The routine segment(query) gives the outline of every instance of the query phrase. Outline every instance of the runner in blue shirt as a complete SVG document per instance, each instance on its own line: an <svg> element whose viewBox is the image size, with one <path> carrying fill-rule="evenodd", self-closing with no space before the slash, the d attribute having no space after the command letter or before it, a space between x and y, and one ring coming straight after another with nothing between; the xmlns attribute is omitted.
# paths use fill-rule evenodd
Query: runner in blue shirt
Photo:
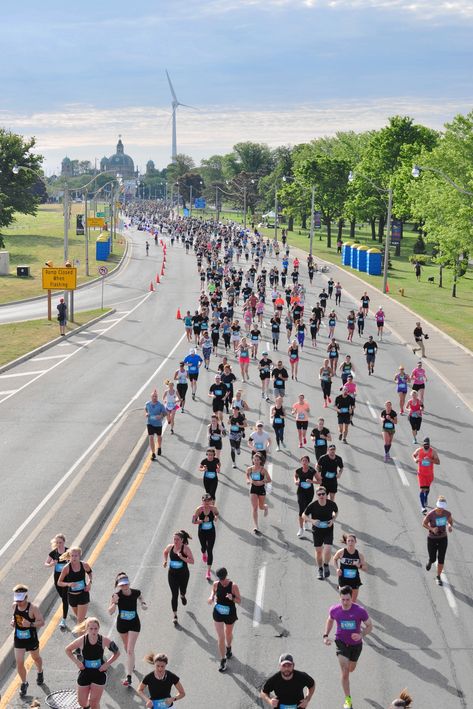
<svg viewBox="0 0 473 709"><path fill-rule="evenodd" d="M163 418L166 414L166 410L163 404L158 399L158 395L156 389L151 394L151 400L145 403L145 413L147 417L147 427L149 439L149 444L151 452L151 460L156 460L155 443L154 436L156 435L158 444L157 455L161 455L162 433Z"/></svg>
<svg viewBox="0 0 473 709"><path fill-rule="evenodd" d="M196 389L197 387L197 382L199 374L199 370L202 364L203 360L196 352L195 348L191 348L188 355L185 357L184 362L187 368L189 379L191 385L192 399L195 400Z"/></svg>

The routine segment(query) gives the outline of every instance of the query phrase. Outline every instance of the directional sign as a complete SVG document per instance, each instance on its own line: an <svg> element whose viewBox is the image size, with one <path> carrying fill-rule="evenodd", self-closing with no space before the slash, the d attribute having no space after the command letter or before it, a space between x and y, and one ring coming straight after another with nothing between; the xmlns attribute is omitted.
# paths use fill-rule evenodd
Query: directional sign
<svg viewBox="0 0 473 709"><path fill-rule="evenodd" d="M108 273L108 268L105 266L100 266L98 269L99 274L102 276L106 276Z"/></svg>
<svg viewBox="0 0 473 709"><path fill-rule="evenodd" d="M97 227L101 228L105 226L105 219L102 217L88 217L87 221L87 225L90 227Z"/></svg>
<svg viewBox="0 0 473 709"><path fill-rule="evenodd" d="M70 268L42 268L42 288L50 290L73 290L76 288L77 280L77 270L74 266Z"/></svg>
<svg viewBox="0 0 473 709"><path fill-rule="evenodd" d="M105 216L105 212L103 211L100 211L96 212L96 217L100 218L104 218Z"/></svg>

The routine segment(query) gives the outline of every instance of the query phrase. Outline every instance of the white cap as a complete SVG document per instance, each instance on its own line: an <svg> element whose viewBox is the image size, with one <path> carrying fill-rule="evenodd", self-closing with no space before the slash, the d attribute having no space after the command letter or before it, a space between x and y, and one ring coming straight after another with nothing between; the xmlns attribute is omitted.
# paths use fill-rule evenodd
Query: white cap
<svg viewBox="0 0 473 709"><path fill-rule="evenodd" d="M16 591L18 592L14 592L14 601L17 602L25 600L25 599L27 595L27 591Z"/></svg>
<svg viewBox="0 0 473 709"><path fill-rule="evenodd" d="M447 509L447 502L444 500L437 500L436 505L437 508L442 509Z"/></svg>

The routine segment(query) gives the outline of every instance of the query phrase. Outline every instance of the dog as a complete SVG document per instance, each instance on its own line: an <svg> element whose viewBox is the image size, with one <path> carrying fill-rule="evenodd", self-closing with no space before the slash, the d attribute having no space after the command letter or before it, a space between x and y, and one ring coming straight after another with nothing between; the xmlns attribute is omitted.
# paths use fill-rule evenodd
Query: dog
<svg viewBox="0 0 473 709"><path fill-rule="evenodd" d="M434 282L434 277L432 276L433 277L428 277L428 282L433 284Z"/></svg>

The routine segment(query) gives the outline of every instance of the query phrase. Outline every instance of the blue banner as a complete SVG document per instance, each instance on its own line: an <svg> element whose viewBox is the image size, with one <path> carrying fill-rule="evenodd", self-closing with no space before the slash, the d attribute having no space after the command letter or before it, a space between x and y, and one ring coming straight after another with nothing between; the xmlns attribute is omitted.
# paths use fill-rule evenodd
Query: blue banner
<svg viewBox="0 0 473 709"><path fill-rule="evenodd" d="M314 229L321 229L322 221L322 212L320 211L314 211Z"/></svg>
<svg viewBox="0 0 473 709"><path fill-rule="evenodd" d="M401 221L394 219L391 223L391 244L400 244L403 234L403 225Z"/></svg>

